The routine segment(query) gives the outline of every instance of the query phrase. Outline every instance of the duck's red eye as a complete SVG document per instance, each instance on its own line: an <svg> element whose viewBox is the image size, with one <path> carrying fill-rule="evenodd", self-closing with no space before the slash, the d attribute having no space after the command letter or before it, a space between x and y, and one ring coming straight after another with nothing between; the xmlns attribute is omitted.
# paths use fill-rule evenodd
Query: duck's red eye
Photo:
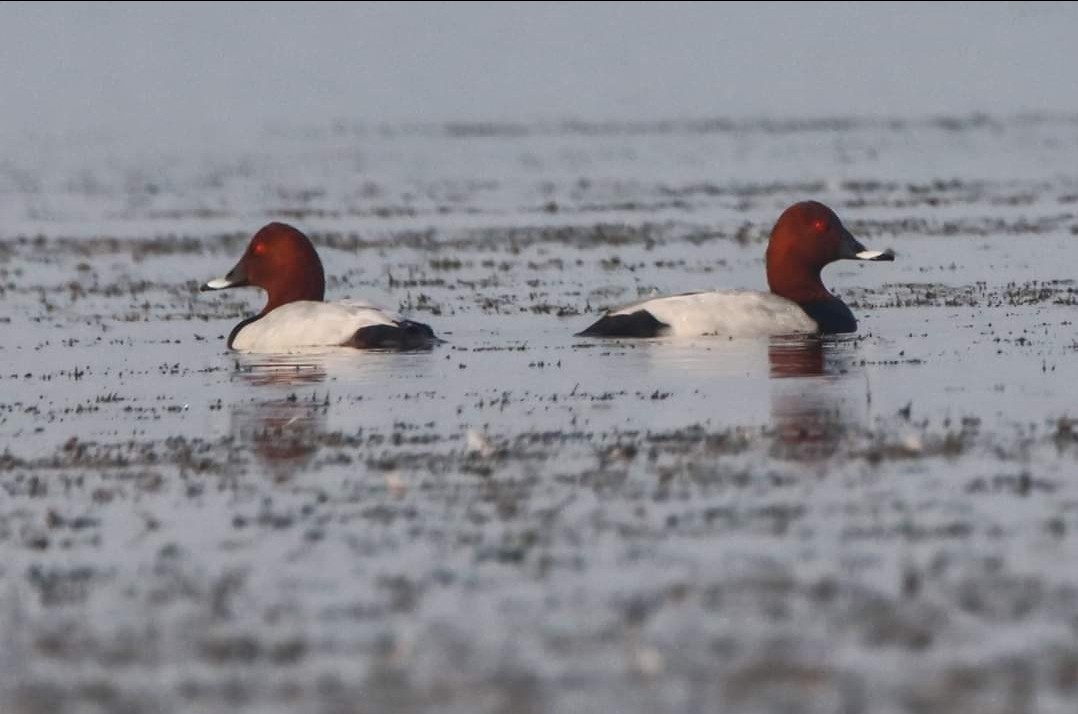
<svg viewBox="0 0 1078 714"><path fill-rule="evenodd" d="M827 222L823 219L818 219L812 224L816 232L821 233L825 232L827 226Z"/></svg>
<svg viewBox="0 0 1078 714"><path fill-rule="evenodd" d="M263 255L266 251L266 247L265 243L260 242L253 244L252 249L253 253L257 255Z"/></svg>

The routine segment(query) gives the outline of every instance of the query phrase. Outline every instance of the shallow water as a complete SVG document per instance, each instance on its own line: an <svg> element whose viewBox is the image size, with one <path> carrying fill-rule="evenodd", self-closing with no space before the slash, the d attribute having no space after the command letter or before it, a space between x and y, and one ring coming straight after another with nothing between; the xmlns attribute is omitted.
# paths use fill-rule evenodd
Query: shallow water
<svg viewBox="0 0 1078 714"><path fill-rule="evenodd" d="M1078 556L1077 427L1078 337L1074 326L1078 121L1064 116L965 120L298 128L178 156L132 150L119 139L80 146L27 142L0 165L0 297L5 340L0 352L0 696L5 712L388 711L1066 712L1078 697ZM828 202L868 247L896 249L895 264L836 264L824 276L861 319L858 335L832 339L598 341L573 337L602 307L657 292L713 287L762 288L765 236L782 207L807 197ZM274 217L310 231L326 262L331 297L369 297L431 324L447 342L426 353L325 351L277 357L228 354L222 343L232 325L259 305L254 291L199 295L197 284L230 268L251 232Z"/></svg>

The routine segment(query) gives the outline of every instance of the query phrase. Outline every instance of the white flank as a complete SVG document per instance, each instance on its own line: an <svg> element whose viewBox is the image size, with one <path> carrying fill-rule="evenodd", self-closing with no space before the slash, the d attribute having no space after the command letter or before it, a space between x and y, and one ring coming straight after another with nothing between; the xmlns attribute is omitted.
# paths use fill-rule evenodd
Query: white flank
<svg viewBox="0 0 1078 714"><path fill-rule="evenodd" d="M317 302L313 301L298 301L281 306L241 329L232 344L233 349L249 352L278 352L302 347L338 346L345 343L361 328L377 325L397 325L400 319L398 315L362 301Z"/></svg>
<svg viewBox="0 0 1078 714"><path fill-rule="evenodd" d="M885 251L881 251L865 250L867 251L862 251L856 254L856 258L864 260L872 260L877 258L885 254Z"/></svg>
<svg viewBox="0 0 1078 714"><path fill-rule="evenodd" d="M751 337L816 332L817 324L796 303L771 293L744 291L710 291L650 299L612 310L609 315L628 314L644 309L661 322L671 327L668 334L678 336L721 335L735 337Z"/></svg>
<svg viewBox="0 0 1078 714"><path fill-rule="evenodd" d="M204 286L210 289L215 290L224 289L230 287L231 282L224 278L219 278L208 281Z"/></svg>

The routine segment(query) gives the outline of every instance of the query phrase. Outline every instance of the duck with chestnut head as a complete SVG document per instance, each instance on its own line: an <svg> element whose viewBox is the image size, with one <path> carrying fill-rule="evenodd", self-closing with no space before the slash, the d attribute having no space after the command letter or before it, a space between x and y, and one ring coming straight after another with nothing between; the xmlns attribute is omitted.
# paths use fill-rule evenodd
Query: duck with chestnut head
<svg viewBox="0 0 1078 714"><path fill-rule="evenodd" d="M394 313L363 301L345 300L330 302L324 301L325 281L323 266L311 241L295 227L276 221L263 227L253 236L240 260L225 277L211 280L200 287L203 292L250 286L262 288L266 293L267 301L261 312L237 324L228 337L228 348L249 352L283 352L298 348L338 346L365 349L425 349L438 342L431 328L425 324L405 319Z"/></svg>
<svg viewBox="0 0 1078 714"><path fill-rule="evenodd" d="M715 335L743 337L807 333L832 334L856 332L858 323L848 306L826 289L821 278L822 269L836 260L894 261L894 252L869 250L850 233L831 209L815 200L793 204L783 212L772 230L766 253L766 273L770 291L712 291L687 293L649 299L613 309L578 335L589 337L643 337Z"/></svg>

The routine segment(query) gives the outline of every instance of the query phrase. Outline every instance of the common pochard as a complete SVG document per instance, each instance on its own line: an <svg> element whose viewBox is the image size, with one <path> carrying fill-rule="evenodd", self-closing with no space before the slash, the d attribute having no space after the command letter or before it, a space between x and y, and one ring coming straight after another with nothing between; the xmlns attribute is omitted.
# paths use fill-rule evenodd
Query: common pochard
<svg viewBox="0 0 1078 714"><path fill-rule="evenodd" d="M402 318L398 315L366 302L348 300L324 302L325 278L322 264L314 247L305 234L290 225L274 222L263 227L253 236L240 260L224 278L214 279L201 286L201 292L248 286L261 287L267 293L267 302L261 312L237 324L228 337L227 345L234 350L253 352L279 352L296 348L336 346L370 349L419 349L431 346L438 340L429 326Z"/></svg>
<svg viewBox="0 0 1078 714"><path fill-rule="evenodd" d="M695 292L648 299L611 310L578 335L593 337L652 337L668 335L717 335L741 337L806 333L834 334L856 332L857 322L847 305L828 291L821 280L821 270L830 263L843 259L874 261L894 261L894 252L868 250L849 232L831 209L815 200L793 204L783 212L772 230L766 253L766 272L770 292L738 291Z"/></svg>

